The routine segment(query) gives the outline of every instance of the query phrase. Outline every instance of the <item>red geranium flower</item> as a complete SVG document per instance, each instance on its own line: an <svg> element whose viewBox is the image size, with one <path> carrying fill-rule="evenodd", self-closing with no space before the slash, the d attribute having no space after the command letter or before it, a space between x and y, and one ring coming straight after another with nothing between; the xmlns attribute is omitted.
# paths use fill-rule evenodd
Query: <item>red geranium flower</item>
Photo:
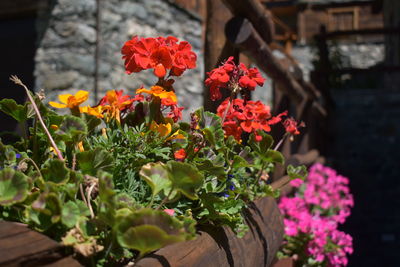
<svg viewBox="0 0 400 267"><path fill-rule="evenodd" d="M273 118L270 112L270 107L265 105L259 101L248 101L246 102L242 99L234 99L229 107L229 111L225 111L228 109L229 98L225 99L217 109L217 114L222 118L226 112L225 120L222 125L227 136L233 135L239 142L243 131L250 133L254 133L258 142L263 138L256 131L262 130L268 132L272 131L270 125L276 124L277 122L281 121L281 117L287 114L287 112L282 113Z"/></svg>
<svg viewBox="0 0 400 267"><path fill-rule="evenodd" d="M186 153L185 149L181 148L183 149L180 149L174 152L174 156L176 160L181 161L183 161L186 157L187 156Z"/></svg>
<svg viewBox="0 0 400 267"><path fill-rule="evenodd" d="M125 60L125 68L127 73L130 74L133 72L139 72L146 69L153 69L155 75L160 78L164 78L167 74L167 70L171 70L169 75L179 76L187 69L195 68L196 64L196 54L191 49L191 45L186 42L182 42L178 43L178 39L171 36L166 38L162 37L154 38L139 38L136 36L125 43L121 50L122 55Z"/></svg>
<svg viewBox="0 0 400 267"><path fill-rule="evenodd" d="M239 84L242 88L246 88L251 91L255 90L256 85L263 86L265 79L262 77L257 68L252 68L248 69L242 62L239 66L239 67L243 72L239 79Z"/></svg>
<svg viewBox="0 0 400 267"><path fill-rule="evenodd" d="M287 133L289 133L293 135L297 135L300 134L298 128L303 127L305 126L304 122L301 122L299 123L294 120L294 118L290 117L292 118L287 118L283 123L284 126Z"/></svg>
<svg viewBox="0 0 400 267"><path fill-rule="evenodd" d="M222 97L220 90L222 88L226 88L237 91L243 89L250 90L250 91L254 90L257 85L262 86L265 80L261 75L257 68L251 68L249 69L242 63L237 66L234 62L234 57L229 57L220 67L216 68L211 71L207 73L208 77L205 81L205 83L210 89L211 100L215 101Z"/></svg>
<svg viewBox="0 0 400 267"><path fill-rule="evenodd" d="M205 84L210 87L211 100L215 101L219 99L223 96L222 95L220 91L221 88L227 87L231 77L230 75L235 68L236 67L233 61L233 57L229 57L227 61L221 66L207 73L209 77L205 80Z"/></svg>

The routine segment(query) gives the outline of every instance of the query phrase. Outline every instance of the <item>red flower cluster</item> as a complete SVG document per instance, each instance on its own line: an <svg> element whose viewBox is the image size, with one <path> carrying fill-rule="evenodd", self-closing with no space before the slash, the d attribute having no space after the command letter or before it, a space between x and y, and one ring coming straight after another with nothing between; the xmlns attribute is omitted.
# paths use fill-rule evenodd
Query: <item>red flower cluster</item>
<svg viewBox="0 0 400 267"><path fill-rule="evenodd" d="M300 134L298 128L303 127L305 127L304 121L299 123L294 120L294 118L288 118L283 122L283 126L285 127L286 132L292 134L292 135L296 135Z"/></svg>
<svg viewBox="0 0 400 267"><path fill-rule="evenodd" d="M139 72L146 69L153 69L154 73L157 77L162 78L167 74L167 70L170 70L170 75L179 76L187 69L191 69L196 67L196 62L197 56L191 49L191 45L185 41L180 42L176 37L170 36L166 38L162 37L154 38L141 38L134 36L133 38L125 43L121 50L125 64L126 73L130 74L133 72Z"/></svg>
<svg viewBox="0 0 400 267"><path fill-rule="evenodd" d="M270 125L276 124L282 120L282 116L288 115L284 112L273 118L270 112L270 107L265 105L259 101L248 101L246 102L242 99L234 99L231 104L227 112L223 126L226 135L228 136L232 135L238 142L241 138L241 135L243 131L250 133L254 133L258 141L262 138L257 133L258 130L271 131ZM227 99L217 108L217 114L221 117L223 117L228 107L229 99Z"/></svg>
<svg viewBox="0 0 400 267"><path fill-rule="evenodd" d="M241 63L237 66L234 62L234 57L229 57L227 61L219 67L207 73L208 77L205 81L205 84L210 87L211 99L214 101L219 99L223 96L220 91L221 88L227 88L231 90L239 86L243 89L253 91L257 85L262 86L264 83L265 79L262 77L257 68L252 68L248 69L245 65Z"/></svg>

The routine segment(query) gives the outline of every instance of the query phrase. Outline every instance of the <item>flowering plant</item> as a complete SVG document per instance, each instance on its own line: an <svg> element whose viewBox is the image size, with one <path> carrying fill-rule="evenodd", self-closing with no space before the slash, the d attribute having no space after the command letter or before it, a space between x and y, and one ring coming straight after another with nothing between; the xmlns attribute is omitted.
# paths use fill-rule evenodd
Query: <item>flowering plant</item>
<svg viewBox="0 0 400 267"><path fill-rule="evenodd" d="M311 169L304 185L299 179L291 181L292 185L300 188L294 197L283 197L280 201L279 206L284 217L285 231L285 239L283 247L278 254L279 257L293 257L296 261L296 266L347 266L347 255L353 252L351 236L337 229L339 224L344 223L346 218L350 215L350 209L353 205L353 198L349 191L348 183L348 179L338 174L332 169L316 163Z"/></svg>
<svg viewBox="0 0 400 267"><path fill-rule="evenodd" d="M273 148L273 138L265 132L270 132L270 126L282 121L286 113L273 117L269 107L258 101L251 101L246 98L248 90L253 90L264 81L257 69L234 64L231 57L222 66L210 72L206 81L215 100L221 97L220 90L225 89L230 90L230 96L218 109L218 115L200 109L191 114L190 123L181 121L182 109L178 104L173 78L196 66L196 55L189 44L174 37L143 38L135 37L124 44L122 52L127 74L151 69L159 81L150 88L139 87L133 94L127 94L120 90L109 90L96 106L83 105L90 95L85 91L59 96L59 102L49 102L50 107L70 110L71 115L59 115L42 103L43 95L33 96L18 78L12 77L13 81L25 88L29 98L27 103L20 105L9 99L0 100L0 109L22 123L33 119L33 124L26 137L11 145L0 144L0 217L25 223L73 248L75 252L90 258L100 264L121 264L172 243L195 238L195 224L210 224L231 227L238 236L242 236L247 230L242 211L249 201L266 196L277 196L279 192L271 187L266 180L276 164L285 162L282 154L277 151L280 143ZM296 121L287 118L283 124L287 130L286 137L298 134ZM302 168L291 167L290 175L294 178L303 177ZM248 140L243 140L243 131L250 134ZM243 99L236 98L238 94L243 95Z"/></svg>

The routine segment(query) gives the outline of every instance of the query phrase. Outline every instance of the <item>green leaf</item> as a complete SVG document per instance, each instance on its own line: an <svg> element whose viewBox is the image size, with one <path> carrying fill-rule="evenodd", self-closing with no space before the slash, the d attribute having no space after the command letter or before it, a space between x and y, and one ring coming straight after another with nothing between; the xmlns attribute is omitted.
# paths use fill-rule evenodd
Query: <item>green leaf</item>
<svg viewBox="0 0 400 267"><path fill-rule="evenodd" d="M249 167L250 165L245 159L238 155L234 155L233 161L232 164L232 168L235 169L245 167Z"/></svg>
<svg viewBox="0 0 400 267"><path fill-rule="evenodd" d="M169 172L169 178L172 183L172 187L183 194L187 197L191 199L197 199L198 197L196 191L203 185L204 179L203 175L199 171L196 167L187 163L178 162L174 161L169 161L167 164Z"/></svg>
<svg viewBox="0 0 400 267"><path fill-rule="evenodd" d="M113 158L111 154L105 150L100 148L96 148L95 150L86 151L78 153L76 157L80 168L84 174L88 174L94 176L96 175L99 170L105 171L107 172L112 171L114 162Z"/></svg>
<svg viewBox="0 0 400 267"><path fill-rule="evenodd" d="M258 133L262 138L262 140L261 141L257 141L255 135L256 134L251 134L249 140L249 144L254 151L260 154L264 155L272 145L273 143L273 138L269 135L264 132L260 131Z"/></svg>
<svg viewBox="0 0 400 267"><path fill-rule="evenodd" d="M61 213L61 220L63 224L70 228L74 227L78 220L81 215L80 210L80 209L77 204L72 201L69 201L63 205Z"/></svg>
<svg viewBox="0 0 400 267"><path fill-rule="evenodd" d="M265 153L264 159L270 162L281 163L279 164L284 164L284 158L282 154L278 151L269 149L266 154Z"/></svg>
<svg viewBox="0 0 400 267"><path fill-rule="evenodd" d="M45 167L41 170L42 174L45 181L57 184L62 184L66 183L69 179L70 177L70 173L69 169L65 167L65 162L62 161L58 159L53 159L46 163Z"/></svg>
<svg viewBox="0 0 400 267"><path fill-rule="evenodd" d="M16 103L15 100L11 99L2 99L0 102L0 110L12 117L19 122L23 122L27 120L28 114L28 110L26 105L21 105Z"/></svg>
<svg viewBox="0 0 400 267"><path fill-rule="evenodd" d="M54 193L44 193L39 196L37 200L32 203L32 209L47 216L49 218L52 223L56 223L60 220L61 216L61 205L60 201L59 196ZM46 220L45 218L42 219Z"/></svg>
<svg viewBox="0 0 400 267"><path fill-rule="evenodd" d="M224 146L224 132L222 128L221 119L219 116L213 113L209 112L204 112L203 108L199 109L195 112L199 119L199 125L202 130L206 140L210 143L210 145L214 147L214 145L217 149L223 146Z"/></svg>
<svg viewBox="0 0 400 267"><path fill-rule="evenodd" d="M148 163L142 167L139 173L140 177L145 180L150 187L151 187L153 195L157 195L160 191L165 190L164 192L169 191L171 187L172 183L169 179L168 172L168 170L165 164L161 163Z"/></svg>
<svg viewBox="0 0 400 267"><path fill-rule="evenodd" d="M205 172L206 174L216 176L225 179L227 174L225 170L225 159L223 155L224 154L221 154L215 155L212 150L209 150L205 149L204 152L206 156L205 158L200 161L196 163L196 167L201 171Z"/></svg>
<svg viewBox="0 0 400 267"><path fill-rule="evenodd" d="M64 119L59 127L59 128L56 133L65 141L68 142L74 142L76 143L82 140L86 135L88 131L88 128L84 121L80 118L70 115L66 115L68 116L64 116Z"/></svg>
<svg viewBox="0 0 400 267"><path fill-rule="evenodd" d="M158 249L170 244L187 240L193 238L193 233L187 233L181 222L180 222L175 218L165 213L166 212L150 209L143 209L123 217L119 217L116 229L118 243L123 247L138 250L141 256L142 255Z"/></svg>
<svg viewBox="0 0 400 267"><path fill-rule="evenodd" d="M4 168L0 173L0 205L7 206L14 205L12 204L23 202L26 198L29 192L30 186L29 178L22 173L14 170L10 168Z"/></svg>
<svg viewBox="0 0 400 267"><path fill-rule="evenodd" d="M85 113L84 113L80 115L82 115L83 120L87 126L87 131L90 132L96 128L97 126L101 124L101 119L100 119L95 116Z"/></svg>
<svg viewBox="0 0 400 267"><path fill-rule="evenodd" d="M307 176L308 175L307 168L303 165L295 167L291 165L289 165L287 166L287 170L288 176L289 176L291 180L297 179L301 179L304 180Z"/></svg>

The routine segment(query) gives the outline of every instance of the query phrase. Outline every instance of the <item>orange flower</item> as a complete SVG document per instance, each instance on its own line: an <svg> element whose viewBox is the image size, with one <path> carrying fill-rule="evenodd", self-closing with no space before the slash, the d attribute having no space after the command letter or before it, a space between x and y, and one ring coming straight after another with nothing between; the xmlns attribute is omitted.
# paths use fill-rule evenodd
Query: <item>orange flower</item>
<svg viewBox="0 0 400 267"><path fill-rule="evenodd" d="M79 109L81 113L86 113L90 115L96 116L98 118L103 118L104 116L102 115L103 107L101 106L93 107L88 106L84 107L80 107Z"/></svg>
<svg viewBox="0 0 400 267"><path fill-rule="evenodd" d="M87 91L79 90L75 95L67 94L59 95L58 97L61 103L53 102L49 102L49 105L56 108L68 108L72 109L76 108L81 104L87 100L88 98L89 93Z"/></svg>
<svg viewBox="0 0 400 267"><path fill-rule="evenodd" d="M170 103L172 102L175 103L177 102L177 98L175 93L172 91L168 91L164 90L164 88L160 86L152 86L150 90L143 88L137 89L136 94L145 93L150 94L154 96L158 97L161 99L166 99L167 102Z"/></svg>
<svg viewBox="0 0 400 267"><path fill-rule="evenodd" d="M164 137L168 136L171 132L172 131L172 127L170 123L162 124L163 123L158 124L154 121L153 121L150 126L150 130L155 131L153 132L157 132L161 135L160 136Z"/></svg>
<svg viewBox="0 0 400 267"><path fill-rule="evenodd" d="M123 96L122 94L122 90L118 91L114 90L109 90L111 91L107 91L106 95L100 102L100 106L102 106L102 111L105 111L111 118L115 118L119 123L120 121L120 114L122 110L126 109L130 105L131 105L134 100L132 99L128 96L127 95Z"/></svg>

